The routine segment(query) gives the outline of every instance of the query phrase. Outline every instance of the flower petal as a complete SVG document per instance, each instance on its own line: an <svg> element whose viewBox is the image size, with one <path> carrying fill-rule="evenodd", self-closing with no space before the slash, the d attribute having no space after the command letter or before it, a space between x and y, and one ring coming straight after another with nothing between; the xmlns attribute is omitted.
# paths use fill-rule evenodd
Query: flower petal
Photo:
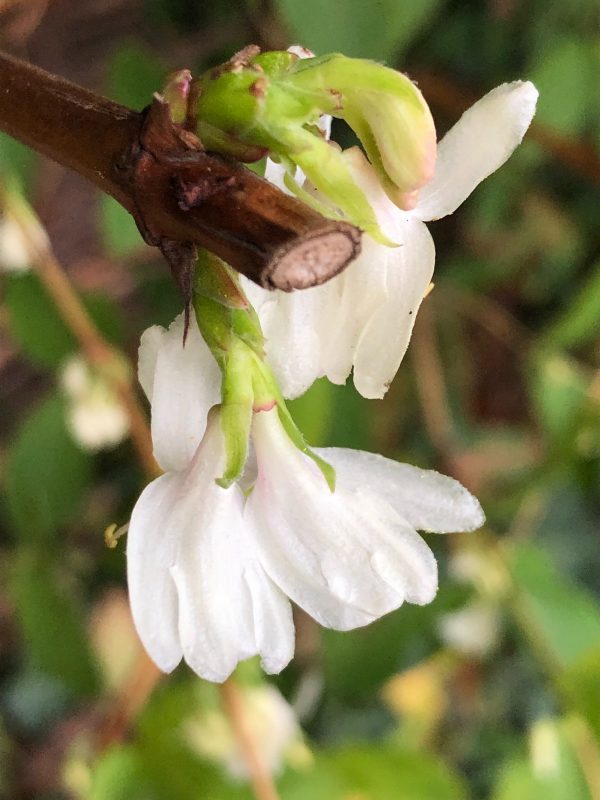
<svg viewBox="0 0 600 800"><path fill-rule="evenodd" d="M321 365L322 358L321 353L323 342L327 340L327 330L332 318L332 304L335 300L336 278L324 285L289 293L277 291L272 293L272 298L266 300L258 311L266 341L265 349L268 361L278 380L284 397L293 398L302 394L323 373Z"/></svg>
<svg viewBox="0 0 600 800"><path fill-rule="evenodd" d="M398 225L398 230L401 234L402 244L394 249L377 244L377 251L372 264L373 270L385 271L386 284L385 299L380 302L363 326L354 355L354 382L358 391L366 398L380 398L384 396L399 367L409 343L417 313L433 274L435 259L435 250L433 241L425 225L418 220L404 218Z"/></svg>
<svg viewBox="0 0 600 800"><path fill-rule="evenodd" d="M405 519L416 529L439 533L475 530L483 525L485 517L478 501L458 481L431 470L426 470L393 461L380 455L367 452L337 448L321 448L316 451L335 468L338 481L350 490L366 489L381 496Z"/></svg>
<svg viewBox="0 0 600 800"><path fill-rule="evenodd" d="M183 315L179 315L162 337L158 345L151 391L152 401L152 434L155 456L162 469L176 471L184 469L190 462L204 433L208 411L212 406L220 401L220 372L196 325L191 323L184 347L183 340L184 321ZM151 354L154 340L142 355L144 364L151 363ZM144 379L146 387L150 387L150 382L145 374Z"/></svg>
<svg viewBox="0 0 600 800"><path fill-rule="evenodd" d="M154 325L144 331L141 337L138 352L138 380L149 402L152 402L154 380L156 371L156 365L158 354L166 332L164 328L158 325Z"/></svg>
<svg viewBox="0 0 600 800"><path fill-rule="evenodd" d="M201 676L212 681L224 681L241 661L260 653L269 668L279 670L292 658L294 635L289 602L265 574L258 560L251 533L245 528L242 516L244 497L237 485L225 490L214 483L224 468L224 444L218 415L214 415L186 477L185 485L169 521L169 527L180 533L177 556L171 570L179 595L179 629L185 660Z"/></svg>
<svg viewBox="0 0 600 800"><path fill-rule="evenodd" d="M146 651L161 670L171 672L182 658L182 651L177 630L178 608L177 592L169 572L169 566L175 562L176 536L173 531L166 535L169 516L181 490L181 475L170 474L161 476L146 487L133 509L127 537L127 561L129 596L135 626Z"/></svg>
<svg viewBox="0 0 600 800"><path fill-rule="evenodd" d="M413 213L420 219L425 221L437 219L452 213L471 193L479 183L505 163L522 139L534 116L538 93L532 83L517 81L501 85L486 95L463 114L461 118L439 143L435 174L432 180L421 191L418 203Z"/></svg>
<svg viewBox="0 0 600 800"><path fill-rule="evenodd" d="M397 607L405 600L420 603L430 602L437 588L437 569L432 553L418 534L385 500L368 490L351 491L342 485L332 494L315 464L293 446L283 430L275 409L254 415L254 438L259 470L256 486L246 505L245 518L254 528L262 564L270 576L286 594L323 625L342 630L364 625Z"/></svg>
<svg viewBox="0 0 600 800"><path fill-rule="evenodd" d="M368 235L364 234L361 255L349 265L343 273L330 281L330 291L333 300L326 312L329 320L327 335L321 334L321 355L322 371L334 384L343 384L351 372L357 347L365 326L380 306L385 302L387 295L388 271L388 256L393 250L378 244Z"/></svg>
<svg viewBox="0 0 600 800"><path fill-rule="evenodd" d="M135 622L143 642L151 656L162 669L172 669L181 657L203 678L218 682L225 680L241 660L260 654L267 671L280 671L293 656L294 634L289 601L267 576L259 562L251 532L245 528L242 516L244 497L237 485L225 490L216 485L215 480L223 471L225 456L219 414L213 414L205 435L189 468L182 472L162 476L145 490L133 511L128 552L130 589Z"/></svg>

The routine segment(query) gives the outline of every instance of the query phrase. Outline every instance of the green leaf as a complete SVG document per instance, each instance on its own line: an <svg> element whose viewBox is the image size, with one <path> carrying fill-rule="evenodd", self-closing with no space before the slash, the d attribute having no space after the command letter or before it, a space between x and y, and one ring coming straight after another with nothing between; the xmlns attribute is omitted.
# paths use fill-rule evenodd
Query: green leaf
<svg viewBox="0 0 600 800"><path fill-rule="evenodd" d="M542 763L536 767L532 759L517 758L509 762L502 771L499 782L493 795L493 800L557 800L592 800L575 756L564 733L563 726L558 724L553 727L556 732L556 752L552 754L552 745L546 747L546 752L541 754L548 763Z"/></svg>
<svg viewBox="0 0 600 800"><path fill-rule="evenodd" d="M600 647L600 606L586 591L565 578L557 571L543 551L536 547L522 545L509 553L509 568L515 584L517 619L522 625L526 634L555 668L562 669L572 667Z"/></svg>
<svg viewBox="0 0 600 800"><path fill-rule="evenodd" d="M76 349L76 343L72 335L65 326L55 307L37 278L33 273L9 276L6 281L5 302L9 312L10 328L15 340L32 362L43 366L54 367L71 352Z"/></svg>
<svg viewBox="0 0 600 800"><path fill-rule="evenodd" d="M577 347L587 342L598 335L598 322L600 318L600 261L594 265L589 278L578 290L576 294L572 299L565 301L562 312L554 322L550 324L545 333L545 339L554 346L561 347Z"/></svg>
<svg viewBox="0 0 600 800"><path fill-rule="evenodd" d="M134 40L119 45L114 53L108 71L108 83L107 92L111 98L126 106L137 109L141 109L152 102L153 93L161 90L166 74L166 68L154 54Z"/></svg>
<svg viewBox="0 0 600 800"><path fill-rule="evenodd" d="M144 244L139 231L133 218L117 201L107 195L102 195L100 210L100 225L104 243L108 253L117 258L126 256L143 248Z"/></svg>
<svg viewBox="0 0 600 800"><path fill-rule="evenodd" d="M391 60L401 55L416 36L424 30L431 19L443 4L442 0L422 0L418 2L399 2L395 0L380 0L375 4L359 0L329 0L325 4L319 0L278 0L277 4L284 20L291 30L292 38L314 51L318 55L338 51L350 56L386 60Z"/></svg>
<svg viewBox="0 0 600 800"><path fill-rule="evenodd" d="M560 438L572 432L587 401L586 391L589 383L577 363L560 353L544 350L536 354L529 376L533 407L542 426L553 438Z"/></svg>
<svg viewBox="0 0 600 800"><path fill-rule="evenodd" d="M28 358L36 365L54 368L70 354L78 349L77 343L71 332L67 329L54 304L35 274L27 273L8 276L6 282L5 302L9 312L11 334ZM90 294L82 298L89 313L101 332L109 341L118 344L123 340L123 330L119 310L111 300L101 295Z"/></svg>
<svg viewBox="0 0 600 800"><path fill-rule="evenodd" d="M313 770L286 774L280 784L282 796L286 800L348 800L352 797L379 800L462 800L468 796L461 781L438 758L422 753L407 753L384 746L357 746L319 755Z"/></svg>
<svg viewBox="0 0 600 800"><path fill-rule="evenodd" d="M31 176L36 163L37 156L32 150L4 133L0 133L0 175L4 173L16 176L23 185L27 185Z"/></svg>
<svg viewBox="0 0 600 800"><path fill-rule="evenodd" d="M46 552L22 549L18 555L12 576L11 591L22 630L26 656L29 667L57 679L75 696L91 695L97 690L99 681L97 668L89 647L77 600L68 589Z"/></svg>
<svg viewBox="0 0 600 800"><path fill-rule="evenodd" d="M585 46L581 40L565 37L559 40L556 46L548 49L543 53L542 58L527 71L528 78L534 82L540 93L536 114L536 121L547 124L563 134L575 134L583 132L588 119L588 110L598 87L592 49Z"/></svg>
<svg viewBox="0 0 600 800"><path fill-rule="evenodd" d="M325 676L328 695L350 703L355 702L380 686L387 677L423 657L433 649L435 641L432 619L434 612L428 608L406 606L367 626L350 632L339 632L325 629L322 633ZM435 613L439 613L439 604Z"/></svg>
<svg viewBox="0 0 600 800"><path fill-rule="evenodd" d="M9 450L6 467L5 484L7 508L18 535L22 540L34 540L51 536L63 524L73 518L91 478L91 458L74 444L65 427L65 410L61 397L51 396L35 409L23 424Z"/></svg>
<svg viewBox="0 0 600 800"><path fill-rule="evenodd" d="M89 795L89 800L159 800L161 796L152 785L152 782L145 773L143 759L133 746L115 747L107 752L94 767Z"/></svg>
<svg viewBox="0 0 600 800"><path fill-rule="evenodd" d="M288 408L297 426L311 445L316 447L325 446L328 442L329 431L332 423L334 396L334 386L325 378L321 378L314 383L304 395L287 403Z"/></svg>
<svg viewBox="0 0 600 800"><path fill-rule="evenodd" d="M559 685L569 705L586 719L600 743L600 646L584 653L582 657L574 662L559 678Z"/></svg>

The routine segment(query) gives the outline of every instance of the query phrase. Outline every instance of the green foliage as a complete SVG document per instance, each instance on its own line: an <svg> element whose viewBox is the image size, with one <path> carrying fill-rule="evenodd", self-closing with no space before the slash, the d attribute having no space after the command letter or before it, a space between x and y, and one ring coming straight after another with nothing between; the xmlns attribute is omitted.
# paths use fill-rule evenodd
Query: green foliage
<svg viewBox="0 0 600 800"><path fill-rule="evenodd" d="M350 747L319 756L312 771L288 775L282 782L282 795L285 800L300 800L307 797L316 800L345 800L350 797L372 797L380 800L427 800L466 800L468 795L460 780L448 770L440 760L422 753L406 753L385 747Z"/></svg>
<svg viewBox="0 0 600 800"><path fill-rule="evenodd" d="M540 89L536 134L452 216L430 226L437 247L436 288L428 300L431 328L415 329L434 349L412 348L384 401L365 401L351 385L333 386L323 379L289 407L310 444L352 447L401 456L401 460L457 474L481 498L488 520L485 534L425 538L438 557L440 590L435 601L424 609L406 605L368 627L344 633L319 629L298 615L296 659L275 681L298 713L314 763L284 764L277 784L283 800L591 800L600 764L600 408L598 386L600 327L600 222L595 159L600 151L598 0L462 3L443 0L297 0L191 3L181 0L146 0L139 4L139 33L121 40L99 4L97 30L76 31L72 18L61 33L81 50L94 41L107 97L141 110L171 71L190 66L196 75L250 42L281 48L295 40L320 53L335 51L388 63L416 77L432 109L440 136L457 120L463 99L484 94L502 81L531 78ZM93 458L79 450L66 430L64 401L47 386L57 385L60 366L78 347L35 275L2 274L2 325L11 342L0 347L0 461L3 528L0 539L0 797L61 797L60 779L44 786L44 769L52 760L55 774L82 780L73 797L107 800L251 800L251 789L195 750L188 726L220 706L217 688L197 680L185 666L161 681L120 742L96 754L94 709L114 709L113 688L102 685L90 642L101 628L110 648L121 647L128 623L98 601L125 588L125 540L110 554L101 546L100 531L109 521L127 522L139 489L140 473L127 447ZM112 199L97 196L99 244L124 274L110 272L110 293L84 298L105 337L133 351L144 326L168 323L181 309L181 297L154 250L146 249L131 217ZM440 633L442 616L483 594L504 622L492 654L479 657L448 649ZM51 196L56 174L26 148L0 133L0 172L14 174L33 200ZM471 583L454 577L469 541L478 543L483 558ZM77 221L78 208L67 191L58 195L60 232L65 218ZM42 20L34 35L37 53L57 33ZM77 72L81 56L69 68L74 81L91 86L100 73ZM535 739L545 718L554 728L556 747ZM394 707L388 689L405 683L406 707ZM115 691L129 698L131 673L115 678ZM241 670L240 681L256 682L256 659ZM498 554L501 588L486 572ZM427 668L444 664L433 690ZM553 134L561 136L562 149L547 145ZM71 243L74 260L90 256ZM46 206L44 219L58 213Z"/></svg>
<svg viewBox="0 0 600 800"><path fill-rule="evenodd" d="M330 0L326 4L315 0L278 0L278 6L292 33L293 37L319 55L329 52L338 51L350 56L378 59L390 62L405 51L412 41L427 25L444 4L440 0L423 0L419 3L401 2L394 0L381 0L368 4L361 0Z"/></svg>
<svg viewBox="0 0 600 800"><path fill-rule="evenodd" d="M91 464L89 456L80 450L71 439L65 427L65 409L62 399L57 396L50 396L35 409L22 425L8 453L5 476L6 500L8 511L18 538L23 541L38 541L52 537L62 525L72 520L79 507L91 476Z"/></svg>
<svg viewBox="0 0 600 800"><path fill-rule="evenodd" d="M555 321L548 326L545 336L547 341L556 347L563 347L567 348L578 347L588 342L597 335L600 316L600 261L593 266L587 279L584 284L575 288L574 295Z"/></svg>
<svg viewBox="0 0 600 800"><path fill-rule="evenodd" d="M593 800L574 752L565 733L565 725L556 724L548 720L545 724L552 725L553 729L550 735L556 737L556 742L542 743L547 747L539 754L540 764L535 765L535 756L529 759L517 758L508 763L503 769L498 786L491 800L537 800L542 797L546 800Z"/></svg>
<svg viewBox="0 0 600 800"><path fill-rule="evenodd" d="M123 258L141 249L144 245L141 235L132 216L115 200L107 195L103 195L101 199L100 215L100 222L103 239L108 252L115 258Z"/></svg>
<svg viewBox="0 0 600 800"><path fill-rule="evenodd" d="M600 649L600 606L596 600L581 588L562 577L541 550L532 546L520 546L510 553L510 570L515 583L517 611L526 633L531 637L533 644L540 647L543 656L549 658L553 668L560 670L572 667L588 654Z"/></svg>
<svg viewBox="0 0 600 800"><path fill-rule="evenodd" d="M15 562L11 582L11 593L14 600L25 644L25 655L29 669L40 672L57 680L75 697L94 694L99 688L98 674L91 652L80 609L76 597L69 589L59 571L48 554L40 550L21 548Z"/></svg>
<svg viewBox="0 0 600 800"><path fill-rule="evenodd" d="M10 331L12 336L27 357L33 364L48 368L55 368L70 354L78 349L75 338L67 328L54 304L35 274L27 273L7 277L4 301L10 317ZM111 300L103 295L90 295L83 297L85 306L99 329L108 340L116 344L122 342L123 332L123 323L120 312Z"/></svg>

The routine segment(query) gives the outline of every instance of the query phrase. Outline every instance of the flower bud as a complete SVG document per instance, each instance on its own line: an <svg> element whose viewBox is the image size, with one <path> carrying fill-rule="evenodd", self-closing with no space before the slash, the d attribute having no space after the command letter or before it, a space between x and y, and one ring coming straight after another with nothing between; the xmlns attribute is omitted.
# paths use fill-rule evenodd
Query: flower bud
<svg viewBox="0 0 600 800"><path fill-rule="evenodd" d="M406 76L373 62L335 54L317 58L302 58L294 52L270 52L259 54L256 48L247 48L229 62L201 77L194 87L190 115L197 120L197 132L205 147L245 160L243 148L263 148L265 153L285 165L290 179L287 184L299 197L334 219L340 212L379 241L389 244L363 191L356 183L338 148L326 140L318 126L321 115L328 114L343 119L351 126L361 141L389 197L400 207L407 209L415 205L418 191L433 175L436 150L435 128L428 108L416 86ZM320 205L310 193L304 192L291 178L298 166L326 201Z"/></svg>

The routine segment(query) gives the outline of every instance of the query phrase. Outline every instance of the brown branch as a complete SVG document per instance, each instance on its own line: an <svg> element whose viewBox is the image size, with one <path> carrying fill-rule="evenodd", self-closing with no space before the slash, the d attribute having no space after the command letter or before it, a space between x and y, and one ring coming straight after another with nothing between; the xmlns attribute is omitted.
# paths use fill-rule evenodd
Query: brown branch
<svg viewBox="0 0 600 800"><path fill-rule="evenodd" d="M164 108L156 98L148 113L133 111L20 60L0 52L0 130L85 177L124 206L132 214L148 242L164 249L164 245L195 243L210 250L263 287L290 290L320 284L341 271L360 252L360 232L348 223L328 220L293 197L288 196L235 161L203 151L197 139L178 125L166 126Z"/></svg>

